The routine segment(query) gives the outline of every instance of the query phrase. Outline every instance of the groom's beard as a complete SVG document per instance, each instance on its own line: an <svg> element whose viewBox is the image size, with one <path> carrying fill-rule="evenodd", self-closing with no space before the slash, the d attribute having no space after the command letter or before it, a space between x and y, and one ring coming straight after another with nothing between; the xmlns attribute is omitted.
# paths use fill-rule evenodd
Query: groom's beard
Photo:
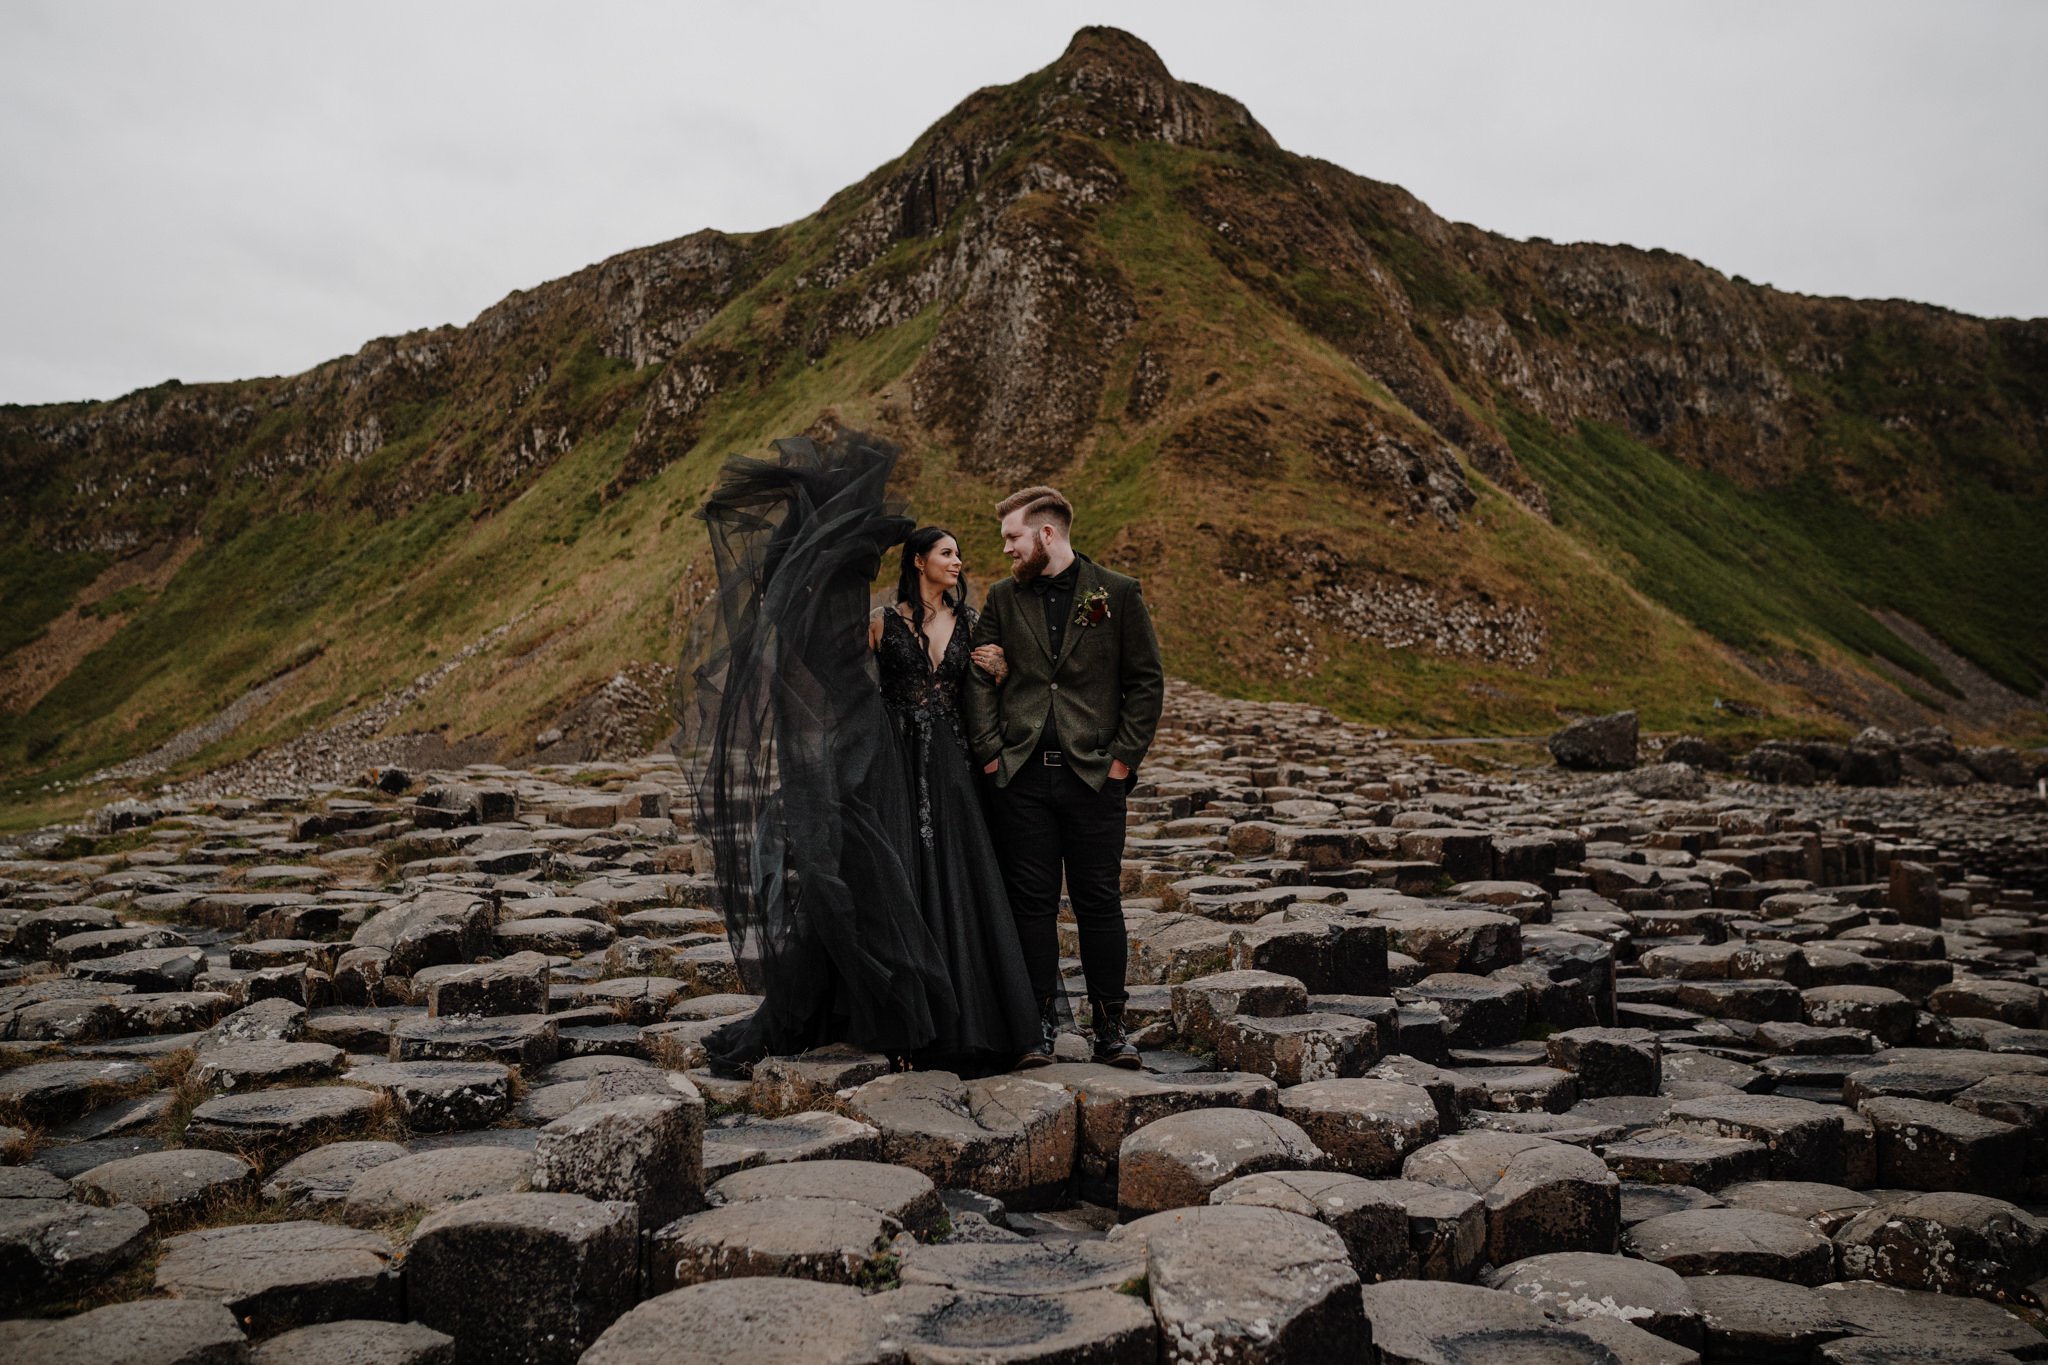
<svg viewBox="0 0 2048 1365"><path fill-rule="evenodd" d="M1049 564L1049 552L1043 541L1034 539L1029 552L1013 563L1011 571L1014 580L1021 586L1028 585L1038 577Z"/></svg>

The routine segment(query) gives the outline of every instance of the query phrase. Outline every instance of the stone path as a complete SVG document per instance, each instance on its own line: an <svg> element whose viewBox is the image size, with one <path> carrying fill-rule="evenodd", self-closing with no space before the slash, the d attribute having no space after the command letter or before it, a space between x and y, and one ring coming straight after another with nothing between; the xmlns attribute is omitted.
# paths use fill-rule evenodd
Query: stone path
<svg viewBox="0 0 2048 1365"><path fill-rule="evenodd" d="M84 840L41 833L0 850L0 1357L43 1360L661 1361L955 1361L2048 1360L2038 1322L2048 1287L2048 804L2017 785L1765 785L1688 770L1482 778L1307 707L1231 703L1176 685L1160 740L1133 793L1124 883L1140 1073L1096 1067L1071 1035L1056 1066L1005 1077L904 1074L846 1048L771 1061L740 1082L704 1070L703 1035L752 1005L730 954L672 760L441 772L107 808ZM1745 770L1783 776L1782 744Z"/></svg>

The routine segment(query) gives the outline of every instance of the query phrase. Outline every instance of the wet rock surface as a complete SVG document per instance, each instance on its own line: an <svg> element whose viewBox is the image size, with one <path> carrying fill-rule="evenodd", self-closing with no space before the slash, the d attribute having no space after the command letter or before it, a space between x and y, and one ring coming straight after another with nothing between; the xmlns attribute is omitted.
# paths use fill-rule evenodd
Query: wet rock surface
<svg viewBox="0 0 2048 1365"><path fill-rule="evenodd" d="M1137 1072L1069 1060L1023 1074L903 1071L850 1048L773 1060L737 1082L704 1070L703 1035L755 1003L736 971L675 765L666 760L453 772L127 808L101 832L0 845L0 1357L45 1360L662 1360L683 1340L703 1360L1257 1360L1879 1360L2048 1358L2034 1315L2048 1274L2048 811L2021 788L1961 780L1965 759L1914 770L1923 742L1863 736L1797 786L1749 781L1748 771L1798 775L1789 760L1634 770L1633 724L1585 726L1565 747L1618 775L1475 776L1301 706L1228 703L1176 685L1162 736L1132 794L1124 880Z"/></svg>

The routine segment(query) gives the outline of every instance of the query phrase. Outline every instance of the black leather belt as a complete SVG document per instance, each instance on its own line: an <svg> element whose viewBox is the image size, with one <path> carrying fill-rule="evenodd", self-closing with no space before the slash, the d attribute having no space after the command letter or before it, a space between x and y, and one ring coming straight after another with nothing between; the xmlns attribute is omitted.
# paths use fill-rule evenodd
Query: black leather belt
<svg viewBox="0 0 2048 1365"><path fill-rule="evenodd" d="M1040 755L1040 762L1046 766L1064 766L1063 752L1059 750L1041 750Z"/></svg>

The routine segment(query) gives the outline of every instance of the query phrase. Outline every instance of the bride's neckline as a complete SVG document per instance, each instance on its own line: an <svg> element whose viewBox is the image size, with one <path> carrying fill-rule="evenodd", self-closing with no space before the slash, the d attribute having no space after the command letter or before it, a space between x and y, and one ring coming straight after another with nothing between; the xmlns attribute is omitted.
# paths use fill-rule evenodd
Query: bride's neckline
<svg viewBox="0 0 2048 1365"><path fill-rule="evenodd" d="M909 616L896 607L891 607L890 615L897 619L909 633L911 642L925 661L931 673L936 674L950 652L960 625L960 618L957 610L953 611L953 625L937 659L932 658L927 644L920 641Z"/></svg>

